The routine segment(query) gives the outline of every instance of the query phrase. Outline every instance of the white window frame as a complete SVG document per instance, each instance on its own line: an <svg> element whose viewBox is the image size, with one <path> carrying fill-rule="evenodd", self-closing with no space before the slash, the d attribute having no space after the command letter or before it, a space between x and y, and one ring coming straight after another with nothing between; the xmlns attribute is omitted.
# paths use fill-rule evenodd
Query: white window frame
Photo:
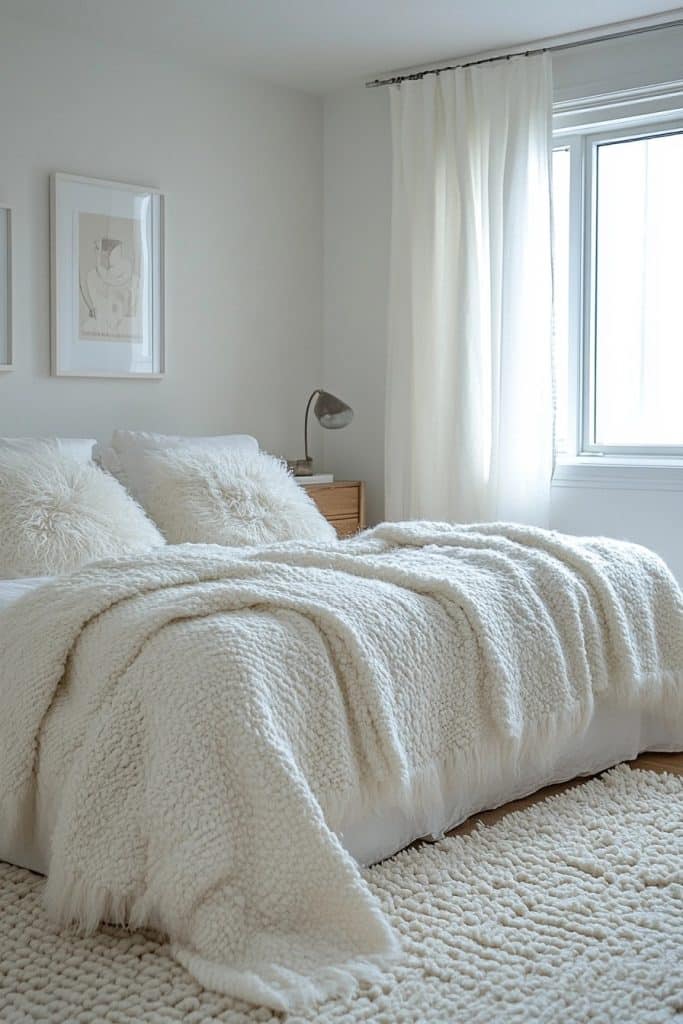
<svg viewBox="0 0 683 1024"><path fill-rule="evenodd" d="M638 470L644 487L658 477L669 489L678 478L683 488L683 446L609 446L596 444L594 438L595 410L595 315L596 197L597 147L605 142L658 136L683 131L683 86L682 82L557 103L554 108L553 127L553 148L570 150L569 272L569 316L568 333L570 365L568 407L569 415L568 432L570 452L559 458L555 474L556 484L585 477L588 467L611 468L607 476L621 479L633 469ZM581 466L580 472L570 469Z"/></svg>

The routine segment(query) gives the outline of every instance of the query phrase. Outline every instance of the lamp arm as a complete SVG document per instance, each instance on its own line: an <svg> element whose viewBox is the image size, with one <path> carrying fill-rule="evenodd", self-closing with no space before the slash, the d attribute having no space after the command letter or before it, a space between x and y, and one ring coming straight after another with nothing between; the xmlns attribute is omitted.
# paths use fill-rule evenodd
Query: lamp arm
<svg viewBox="0 0 683 1024"><path fill-rule="evenodd" d="M315 389L311 394L306 405L304 430L305 438L305 458L308 463L309 460L308 435L308 420L311 403L316 396L320 393L320 389Z"/></svg>

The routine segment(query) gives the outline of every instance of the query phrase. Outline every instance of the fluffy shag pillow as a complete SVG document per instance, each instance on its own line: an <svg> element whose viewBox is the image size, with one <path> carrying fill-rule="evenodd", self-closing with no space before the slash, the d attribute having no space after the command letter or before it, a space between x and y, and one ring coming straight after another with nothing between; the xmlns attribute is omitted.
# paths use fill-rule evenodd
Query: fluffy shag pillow
<svg viewBox="0 0 683 1024"><path fill-rule="evenodd" d="M54 446L37 444L30 452L0 448L0 578L56 575L75 570L94 560L125 555L163 545L164 541L159 531L117 481L93 464L84 463L56 451Z"/></svg>
<svg viewBox="0 0 683 1024"><path fill-rule="evenodd" d="M295 539L333 541L337 533L321 514L305 490L297 484L280 461L262 452L230 451L191 448L177 448L164 451L148 451L144 456L147 478L144 502L147 511L171 543L214 543L228 546L255 545Z"/></svg>

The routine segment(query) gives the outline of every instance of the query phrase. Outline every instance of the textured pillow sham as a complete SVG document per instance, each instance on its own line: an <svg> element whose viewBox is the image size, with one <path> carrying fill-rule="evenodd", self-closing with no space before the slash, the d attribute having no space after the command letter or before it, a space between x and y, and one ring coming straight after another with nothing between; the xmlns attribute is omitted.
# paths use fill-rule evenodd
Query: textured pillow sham
<svg viewBox="0 0 683 1024"><path fill-rule="evenodd" d="M294 539L324 541L336 540L336 532L321 514L305 490L297 484L280 461L262 452L204 450L179 448L161 452L149 451L144 456L147 478L145 506L170 543L214 543L228 546L257 545Z"/></svg>
<svg viewBox="0 0 683 1024"><path fill-rule="evenodd" d="M116 480L91 463L84 463L61 453L48 443L37 443L30 451L0 447L0 579L57 575L75 570L94 560L125 555L164 545L164 540L156 527Z"/></svg>

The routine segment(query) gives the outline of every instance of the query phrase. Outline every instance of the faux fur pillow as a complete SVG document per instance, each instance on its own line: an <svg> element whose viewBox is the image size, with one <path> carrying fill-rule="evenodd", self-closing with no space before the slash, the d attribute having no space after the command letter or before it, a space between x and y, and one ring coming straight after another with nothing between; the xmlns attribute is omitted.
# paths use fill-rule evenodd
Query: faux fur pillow
<svg viewBox="0 0 683 1024"><path fill-rule="evenodd" d="M91 463L84 463L56 451L54 446L37 444L31 453L0 448L0 578L12 578L54 575L76 570L90 561L132 553L164 544L163 536L116 480Z"/></svg>
<svg viewBox="0 0 683 1024"><path fill-rule="evenodd" d="M148 476L144 500L147 511L171 543L214 543L228 546L255 545L294 539L334 541L336 532L320 513L312 500L289 474L281 462L263 452L224 451L177 448L165 451L149 451L143 456Z"/></svg>

